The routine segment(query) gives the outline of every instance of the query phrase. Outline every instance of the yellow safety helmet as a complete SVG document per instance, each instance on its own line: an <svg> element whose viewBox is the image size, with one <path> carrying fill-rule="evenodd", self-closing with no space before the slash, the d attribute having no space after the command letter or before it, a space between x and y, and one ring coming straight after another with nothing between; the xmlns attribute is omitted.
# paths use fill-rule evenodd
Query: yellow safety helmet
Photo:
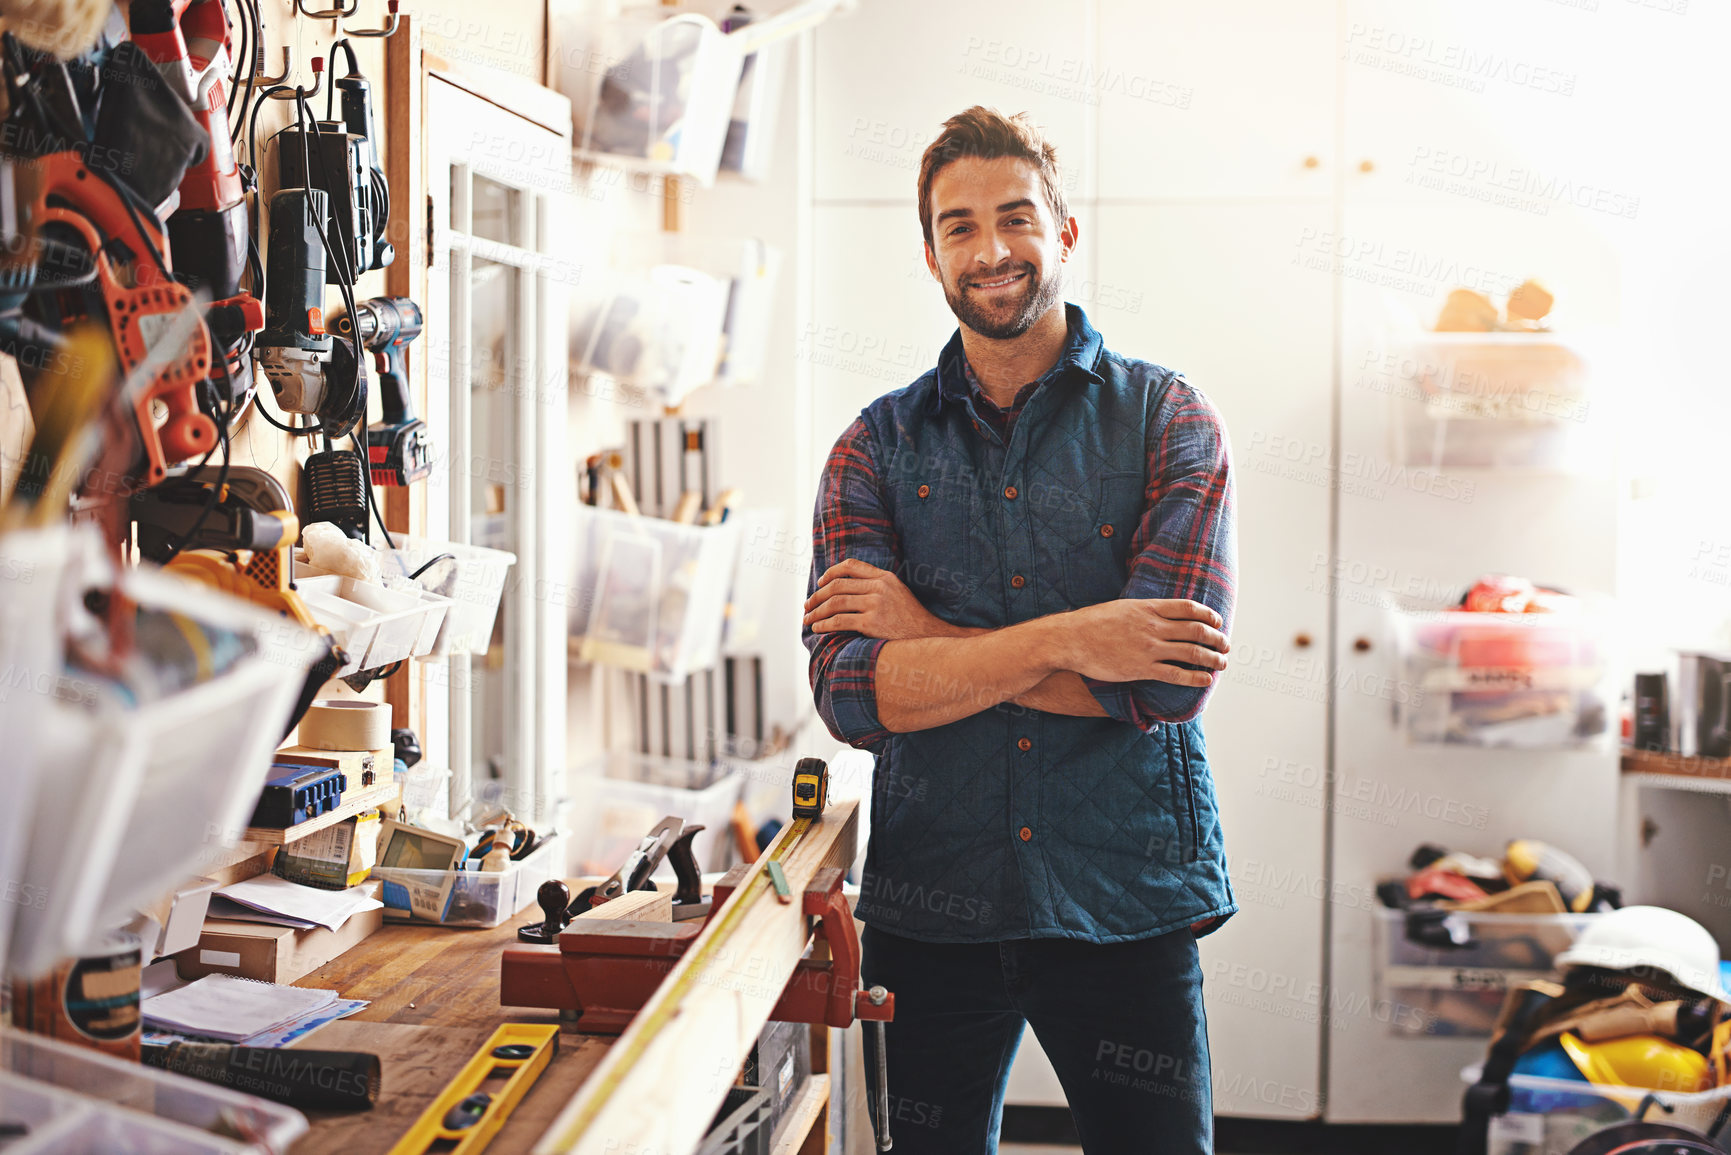
<svg viewBox="0 0 1731 1155"><path fill-rule="evenodd" d="M1653 1034L1636 1035L1596 1042L1585 1042L1572 1032L1564 1032L1559 1039L1561 1046L1583 1076L1592 1083L1682 1093L1694 1093L1710 1089L1712 1081L1708 1058L1691 1048Z"/></svg>

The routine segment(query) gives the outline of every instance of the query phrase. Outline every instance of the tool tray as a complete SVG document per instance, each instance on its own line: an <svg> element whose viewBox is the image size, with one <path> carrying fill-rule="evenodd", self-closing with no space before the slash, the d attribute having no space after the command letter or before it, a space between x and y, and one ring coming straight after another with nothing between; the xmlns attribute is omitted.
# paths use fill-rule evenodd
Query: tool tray
<svg viewBox="0 0 1731 1155"><path fill-rule="evenodd" d="M384 919L395 922L437 923L444 926L494 928L534 903L540 884L565 873L565 840L561 833L550 834L524 859L512 862L506 870L495 872L476 870L435 871L394 867L375 867L371 875L382 882L380 897L385 903ZM433 920L413 915L410 894L410 887L424 888L436 898L443 917Z"/></svg>

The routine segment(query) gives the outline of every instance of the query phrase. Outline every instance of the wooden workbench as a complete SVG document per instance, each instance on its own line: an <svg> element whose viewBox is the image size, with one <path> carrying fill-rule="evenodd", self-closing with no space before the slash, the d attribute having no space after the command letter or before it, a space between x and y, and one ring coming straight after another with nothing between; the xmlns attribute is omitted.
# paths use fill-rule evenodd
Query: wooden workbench
<svg viewBox="0 0 1731 1155"><path fill-rule="evenodd" d="M493 1031L503 1023L558 1023L557 1012L499 1006L500 952L516 942L516 928L540 920L540 910L533 906L498 927L486 930L390 923L353 949L300 979L295 985L337 990L342 997L369 1000L371 1005L354 1015L325 1025L297 1044L309 1049L359 1050L378 1054L382 1062L382 1094L373 1110L356 1112L307 1112L313 1128L294 1148L294 1155L374 1155L388 1151ZM498 1152L527 1152L606 1052L613 1038L584 1035L562 1031L557 1054L489 1148Z"/></svg>
<svg viewBox="0 0 1731 1155"><path fill-rule="evenodd" d="M312 1129L293 1149L293 1155L377 1155L388 1151L496 1028L505 1023L558 1023L557 1012L499 1006L500 952L516 942L516 928L541 920L539 908L533 906L490 931L391 923L354 948L299 980L297 986L337 990L342 997L369 1000L371 1005L353 1016L324 1025L296 1045L309 1049L354 1050L378 1054L382 1063L382 1094L372 1111L307 1113ZM488 1149L502 1154L527 1152L562 1111L613 1043L614 1037L586 1035L562 1030L557 1054ZM829 1083L824 1028L814 1028L813 1078L789 1111L790 1122L778 1139L776 1153L825 1151ZM595 879L571 880L573 892Z"/></svg>

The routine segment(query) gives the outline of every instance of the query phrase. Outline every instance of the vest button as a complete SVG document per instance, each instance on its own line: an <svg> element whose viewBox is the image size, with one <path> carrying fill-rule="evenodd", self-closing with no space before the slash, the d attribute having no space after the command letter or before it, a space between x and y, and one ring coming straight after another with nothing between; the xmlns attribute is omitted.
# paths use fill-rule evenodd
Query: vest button
<svg viewBox="0 0 1731 1155"><path fill-rule="evenodd" d="M1031 841L1032 832L1029 827L1025 826L1019 830L1019 836L1023 842Z"/></svg>
<svg viewBox="0 0 1731 1155"><path fill-rule="evenodd" d="M1004 495L1007 500L1015 500L1018 496L1018 489L1014 486L1008 486L1004 491Z"/></svg>
<svg viewBox="0 0 1731 1155"><path fill-rule="evenodd" d="M923 484L919 486L917 491L919 498L923 499L929 497L930 489L929 485Z"/></svg>
<svg viewBox="0 0 1731 1155"><path fill-rule="evenodd" d="M1022 575L1018 574L1012 577L1010 583L1012 588L1019 589L1023 588L1026 583L1025 579Z"/></svg>
<svg viewBox="0 0 1731 1155"><path fill-rule="evenodd" d="M1107 524L1100 527L1100 535L1104 538L1109 538L1113 536L1114 532L1114 526Z"/></svg>
<svg viewBox="0 0 1731 1155"><path fill-rule="evenodd" d="M1025 752L1031 749L1032 744L1030 739L1025 737L1018 740L1017 745L1019 750Z"/></svg>

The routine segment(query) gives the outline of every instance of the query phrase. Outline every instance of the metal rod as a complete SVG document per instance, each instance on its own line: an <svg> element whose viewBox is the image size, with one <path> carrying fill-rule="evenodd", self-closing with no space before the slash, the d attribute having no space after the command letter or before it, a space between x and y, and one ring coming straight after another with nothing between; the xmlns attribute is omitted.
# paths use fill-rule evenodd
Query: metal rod
<svg viewBox="0 0 1731 1155"><path fill-rule="evenodd" d="M255 57L256 65L253 83L260 86L273 86L285 83L293 73L293 48L287 45L282 47L282 72L274 77L263 73L264 48L261 40Z"/></svg>
<svg viewBox="0 0 1731 1155"><path fill-rule="evenodd" d="M387 0L388 16L386 25L380 29L354 29L344 26L344 35L359 37L387 38L395 34L398 28L400 17L399 12L400 0Z"/></svg>
<svg viewBox="0 0 1731 1155"><path fill-rule="evenodd" d="M319 20L332 20L353 16L358 10L360 0L353 0L347 7L343 6L342 0L338 0L338 7L325 10L309 10L306 6L308 0L296 0L296 10L300 15Z"/></svg>
<svg viewBox="0 0 1731 1155"><path fill-rule="evenodd" d="M314 84L309 90L298 86L289 91L269 92L265 94L271 99L282 100L293 100L301 96L312 98L321 92L324 73L324 59L320 56L316 56L310 61L314 76Z"/></svg>

